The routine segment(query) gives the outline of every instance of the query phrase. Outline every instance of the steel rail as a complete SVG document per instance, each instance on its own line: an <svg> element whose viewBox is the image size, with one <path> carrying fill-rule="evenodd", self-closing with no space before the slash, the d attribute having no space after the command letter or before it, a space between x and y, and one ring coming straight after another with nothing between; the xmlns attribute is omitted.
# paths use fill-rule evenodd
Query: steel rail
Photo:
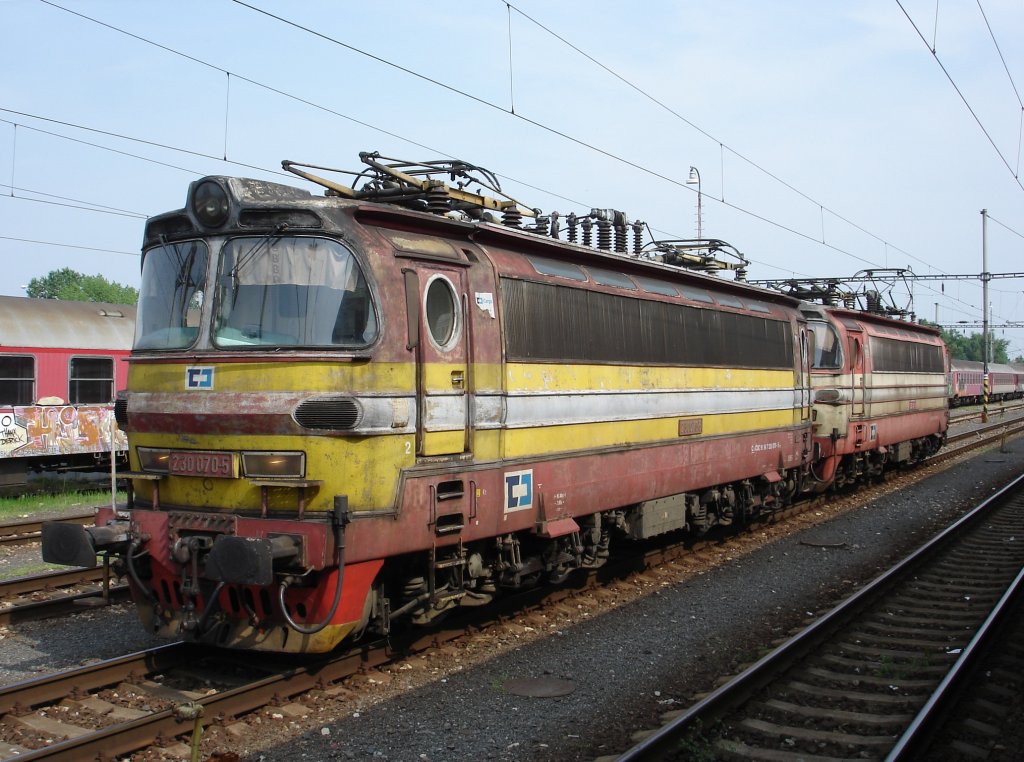
<svg viewBox="0 0 1024 762"><path fill-rule="evenodd" d="M95 509L91 509L87 512L81 512L64 514L45 519L31 519L0 524L0 544L9 545L21 544L38 540L41 534L42 524L49 521L76 523L87 525L93 523L95 518Z"/></svg>
<svg viewBox="0 0 1024 762"><path fill-rule="evenodd" d="M43 600L20 603L4 608L0 608L0 625L8 626L24 622L66 616L91 610L97 605L107 605L129 601L131 597L128 585L114 585L105 591L86 591L74 594L57 595Z"/></svg>
<svg viewBox="0 0 1024 762"><path fill-rule="evenodd" d="M1018 611L1024 592L1024 567L1016 577L935 691L918 713L886 758L886 762L899 762L922 759L921 755L960 695L973 678L977 667L991 644L998 639L1003 626Z"/></svg>
<svg viewBox="0 0 1024 762"><path fill-rule="evenodd" d="M0 714L23 712L37 706L58 701L67 695L69 684L83 691L95 690L149 671L160 671L189 658L194 659L202 653L203 649L192 644L176 642L89 665L0 687Z"/></svg>
<svg viewBox="0 0 1024 762"><path fill-rule="evenodd" d="M619 756L615 762L647 762L664 758L672 752L687 730L700 726L707 727L727 712L745 702L752 693L766 685L806 656L809 650L820 645L884 594L891 583L907 574L966 528L980 522L997 506L1024 487L1024 475L1020 475L893 567L876 578L791 639L762 658L749 668L715 690L671 721Z"/></svg>
<svg viewBox="0 0 1024 762"><path fill-rule="evenodd" d="M98 583L102 583L108 576L109 572L102 565L90 568L80 568L62 569L31 575L16 577L0 581L0 598L19 596L53 589Z"/></svg>
<svg viewBox="0 0 1024 762"><path fill-rule="evenodd" d="M248 683L196 700L205 709L203 723L207 725L216 719L243 715L268 704L295 696L347 677L358 670L382 665L394 660L396 651L403 656L463 636L468 627L481 627L479 620L470 625L456 623L442 630L418 631L386 643L370 644L339 655L311 660L301 667L291 667ZM91 670L103 668L106 662L69 673L62 673L27 684L20 698L9 692L0 691L0 711L10 711L16 704L22 712L26 708L60 700L65 695L68 676L79 691L88 691L123 679L130 681L144 672L163 671L173 667L180 652L187 659L209 654L212 649L194 644L179 643L135 655L134 666L109 667L109 671L93 676ZM79 759L130 754L156 742L158 738L171 738L189 733L192 725L183 722L173 710L164 710L151 715L63 741L56 741L45 748L22 753L18 759ZM676 557L689 550L660 548L624 562L633 569L646 567L656 560ZM510 610L520 614L531 606L510 598L487 611L490 620L501 620ZM578 589L564 587L544 592L533 590L524 598L556 602L577 593ZM807 509L807 504L778 511L774 518ZM595 578L613 573L606 569L590 576ZM688 549L703 545L703 541L696 541ZM157 664L153 668L147 659Z"/></svg>

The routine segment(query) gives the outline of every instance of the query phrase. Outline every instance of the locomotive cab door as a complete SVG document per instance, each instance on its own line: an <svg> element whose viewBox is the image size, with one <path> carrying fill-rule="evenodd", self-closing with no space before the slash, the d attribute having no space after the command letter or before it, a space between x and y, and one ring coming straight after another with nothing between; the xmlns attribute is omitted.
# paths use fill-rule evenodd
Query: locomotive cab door
<svg viewBox="0 0 1024 762"><path fill-rule="evenodd" d="M463 268L431 265L404 270L409 330L409 348L414 351L416 366L417 456L460 455L468 451L470 446L469 373L469 335L466 303L466 274Z"/></svg>
<svg viewBox="0 0 1024 762"><path fill-rule="evenodd" d="M863 332L851 330L849 336L850 367L851 373L851 397L852 401L851 416L855 418L864 417L866 410L867 382L865 371L864 344Z"/></svg>

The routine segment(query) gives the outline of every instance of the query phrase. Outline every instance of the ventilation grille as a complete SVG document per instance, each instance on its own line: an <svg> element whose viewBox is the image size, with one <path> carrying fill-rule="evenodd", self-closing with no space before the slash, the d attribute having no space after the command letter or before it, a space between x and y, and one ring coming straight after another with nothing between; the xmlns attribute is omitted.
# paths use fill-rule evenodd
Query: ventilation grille
<svg viewBox="0 0 1024 762"><path fill-rule="evenodd" d="M297 423L304 428L320 430L351 430L358 426L362 417L362 410L357 401L347 398L332 397L328 398L314 398L303 401L296 408L293 415Z"/></svg>
<svg viewBox="0 0 1024 762"><path fill-rule="evenodd" d="M240 227L263 228L268 228L282 225L286 228L323 228L322 222L319 216L314 213L300 210L248 209L243 209L239 215L238 223Z"/></svg>
<svg viewBox="0 0 1024 762"><path fill-rule="evenodd" d="M122 397L117 399L114 404L114 414L115 420L119 428L125 431L127 424L127 411L128 403L127 398Z"/></svg>

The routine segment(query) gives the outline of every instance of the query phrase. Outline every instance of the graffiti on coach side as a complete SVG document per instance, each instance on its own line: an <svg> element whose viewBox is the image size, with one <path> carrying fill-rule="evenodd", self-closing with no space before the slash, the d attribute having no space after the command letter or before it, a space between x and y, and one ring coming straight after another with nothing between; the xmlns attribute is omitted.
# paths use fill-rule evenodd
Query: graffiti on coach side
<svg viewBox="0 0 1024 762"><path fill-rule="evenodd" d="M127 436L115 426L113 408L108 406L89 406L57 405L0 408L0 457L26 457L48 455L107 452L112 449L127 450Z"/></svg>

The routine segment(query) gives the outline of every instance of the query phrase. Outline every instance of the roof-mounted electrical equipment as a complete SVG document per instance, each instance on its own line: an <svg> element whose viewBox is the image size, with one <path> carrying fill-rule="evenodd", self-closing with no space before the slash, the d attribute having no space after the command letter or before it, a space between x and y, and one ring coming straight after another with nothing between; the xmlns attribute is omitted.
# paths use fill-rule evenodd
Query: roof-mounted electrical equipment
<svg viewBox="0 0 1024 762"><path fill-rule="evenodd" d="M712 274L733 270L737 280L744 280L749 261L734 247L718 239L643 241L646 224L615 209L592 208L589 213L563 215L556 211L544 213L538 208L528 206L502 191L498 177L488 170L465 161L450 159L422 162L407 161L383 156L376 152L362 152L358 155L366 168L359 171L345 170L285 160L281 163L284 169L325 188L327 196L389 204L469 222L494 223L587 248ZM315 174L311 170L349 175L353 178L349 186Z"/></svg>

